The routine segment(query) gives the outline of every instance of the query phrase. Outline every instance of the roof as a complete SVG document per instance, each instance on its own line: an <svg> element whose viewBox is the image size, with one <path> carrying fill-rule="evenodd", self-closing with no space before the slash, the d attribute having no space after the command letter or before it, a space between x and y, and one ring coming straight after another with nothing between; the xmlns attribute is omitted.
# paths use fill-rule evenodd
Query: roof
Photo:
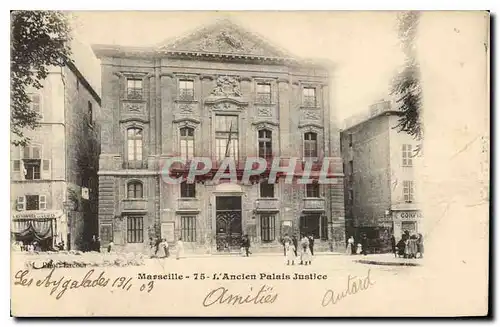
<svg viewBox="0 0 500 327"><path fill-rule="evenodd" d="M158 44L148 47L137 47L109 45L93 45L92 47L97 57L115 56L144 57L159 57L157 56L202 58L209 59L245 60L294 65L304 65L320 67L326 69L333 68L333 63L323 59L319 60L298 58L287 51L271 43L261 36L247 30L234 23L228 19L224 18L179 37L168 39Z"/></svg>
<svg viewBox="0 0 500 327"><path fill-rule="evenodd" d="M361 113L350 117L344 120L342 129L340 130L343 132L355 127L361 124L374 119L381 116L386 115L400 115L402 111L395 109L395 105L394 101L390 100L385 100L383 99L371 105L368 110L364 111Z"/></svg>

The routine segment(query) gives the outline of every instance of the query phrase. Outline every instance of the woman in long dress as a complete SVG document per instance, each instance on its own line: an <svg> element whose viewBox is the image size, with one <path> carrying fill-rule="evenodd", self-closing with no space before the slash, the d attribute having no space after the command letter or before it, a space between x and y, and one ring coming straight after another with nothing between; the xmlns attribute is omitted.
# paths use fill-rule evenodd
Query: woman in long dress
<svg viewBox="0 0 500 327"><path fill-rule="evenodd" d="M301 247L301 264L302 264L306 265L311 264L311 254L309 244L309 240L307 236L305 236L301 239L300 243Z"/></svg>
<svg viewBox="0 0 500 327"><path fill-rule="evenodd" d="M292 242L290 241L286 241L285 244L285 254L287 262L287 265L290 265L290 261L292 265L294 265L295 259L295 248Z"/></svg>
<svg viewBox="0 0 500 327"><path fill-rule="evenodd" d="M183 256L184 248L182 240L180 237L176 244L176 259L178 260Z"/></svg>
<svg viewBox="0 0 500 327"><path fill-rule="evenodd" d="M355 253L354 248L353 250L354 244L354 239L352 235L350 238L349 236L348 243L346 249L346 253L347 255L351 255Z"/></svg>

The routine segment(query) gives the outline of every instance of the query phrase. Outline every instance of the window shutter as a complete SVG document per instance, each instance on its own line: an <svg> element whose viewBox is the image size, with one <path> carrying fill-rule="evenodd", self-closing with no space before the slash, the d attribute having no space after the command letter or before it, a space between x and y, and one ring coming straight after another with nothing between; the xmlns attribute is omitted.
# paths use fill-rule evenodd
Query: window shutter
<svg viewBox="0 0 500 327"><path fill-rule="evenodd" d="M13 171L15 172L19 172L20 170L20 160L13 160Z"/></svg>
<svg viewBox="0 0 500 327"><path fill-rule="evenodd" d="M51 160L47 159L43 159L45 160L42 160L42 174L41 178L44 179L51 179Z"/></svg>
<svg viewBox="0 0 500 327"><path fill-rule="evenodd" d="M31 101L32 101L31 105L33 110L38 113L40 113L40 96L37 94L33 94L31 97Z"/></svg>
<svg viewBox="0 0 500 327"><path fill-rule="evenodd" d="M41 210L45 210L47 208L46 197L45 195L39 195L39 209Z"/></svg>
<svg viewBox="0 0 500 327"><path fill-rule="evenodd" d="M25 210L25 197L23 196L17 198L17 202L16 207L18 211L22 211Z"/></svg>

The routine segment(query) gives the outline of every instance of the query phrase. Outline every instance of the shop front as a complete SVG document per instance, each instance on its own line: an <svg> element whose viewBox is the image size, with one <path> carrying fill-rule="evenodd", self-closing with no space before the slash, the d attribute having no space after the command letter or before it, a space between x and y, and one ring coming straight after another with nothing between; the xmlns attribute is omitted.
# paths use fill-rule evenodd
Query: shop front
<svg viewBox="0 0 500 327"><path fill-rule="evenodd" d="M393 211L394 219L394 233L395 237L399 240L404 232L408 231L410 235L417 234L422 232L422 213L418 210L402 210L400 211Z"/></svg>
<svg viewBox="0 0 500 327"><path fill-rule="evenodd" d="M64 218L63 211L47 211L33 211L18 213L13 216L11 228L12 241L21 242L25 245L36 243L41 251L46 251L53 250L57 244L63 241L67 244L67 225Z"/></svg>

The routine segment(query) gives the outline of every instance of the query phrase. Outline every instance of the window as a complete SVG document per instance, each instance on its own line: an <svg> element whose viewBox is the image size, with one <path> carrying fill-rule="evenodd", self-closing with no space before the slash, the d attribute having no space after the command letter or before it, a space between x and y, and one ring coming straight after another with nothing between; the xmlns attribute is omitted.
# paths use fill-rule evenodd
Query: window
<svg viewBox="0 0 500 327"><path fill-rule="evenodd" d="M403 181L403 190L404 200L406 203L410 203L414 201L414 188L413 181Z"/></svg>
<svg viewBox="0 0 500 327"><path fill-rule="evenodd" d="M24 175L26 180L37 180L41 179L41 160L35 159L28 159L24 160Z"/></svg>
<svg viewBox="0 0 500 327"><path fill-rule="evenodd" d="M272 132L269 130L263 129L265 130L260 130L258 131L259 153L259 157L267 159L272 158Z"/></svg>
<svg viewBox="0 0 500 327"><path fill-rule="evenodd" d="M266 83L258 83L257 86L257 95L256 102L259 103L270 104L271 102L271 85Z"/></svg>
<svg viewBox="0 0 500 327"><path fill-rule="evenodd" d="M13 171L15 172L19 172L20 170L20 160L13 160Z"/></svg>
<svg viewBox="0 0 500 327"><path fill-rule="evenodd" d="M127 198L132 199L138 199L143 198L143 185L141 182L137 181L132 181L127 184Z"/></svg>
<svg viewBox="0 0 500 327"><path fill-rule="evenodd" d="M193 100L194 98L194 82L191 80L180 80L179 83L179 98L182 100Z"/></svg>
<svg viewBox="0 0 500 327"><path fill-rule="evenodd" d="M315 183L311 184L307 184L306 187L306 197L309 198L319 198L320 196L319 188L319 184Z"/></svg>
<svg viewBox="0 0 500 327"><path fill-rule="evenodd" d="M47 204L46 197L45 195L39 195L39 210L45 210L47 208Z"/></svg>
<svg viewBox="0 0 500 327"><path fill-rule="evenodd" d="M16 203L16 208L18 211L22 211L25 210L25 204L26 206L25 197L23 196L19 197L18 196Z"/></svg>
<svg viewBox="0 0 500 327"><path fill-rule="evenodd" d="M350 160L349 163L349 170L348 174L351 175L353 174L354 170L353 164L353 160Z"/></svg>
<svg viewBox="0 0 500 327"><path fill-rule="evenodd" d="M238 157L238 116L234 116L216 115L216 125L215 129L216 133L216 154L218 160L222 160L226 157L231 157L236 161Z"/></svg>
<svg viewBox="0 0 500 327"><path fill-rule="evenodd" d="M269 184L268 181L264 181L260 183L260 197L263 198L273 198L274 196L274 184Z"/></svg>
<svg viewBox="0 0 500 327"><path fill-rule="evenodd" d="M275 215L264 214L260 216L261 234L261 240L264 242L271 242L275 240Z"/></svg>
<svg viewBox="0 0 500 327"><path fill-rule="evenodd" d="M92 104L89 100L88 103L88 124L91 128L93 125L93 111Z"/></svg>
<svg viewBox="0 0 500 327"><path fill-rule="evenodd" d="M181 198L195 198L196 196L196 192L195 183L188 184L187 182L183 182L180 184Z"/></svg>
<svg viewBox="0 0 500 327"><path fill-rule="evenodd" d="M317 144L317 134L312 132L309 132L304 134L304 157L309 158L314 158L318 157Z"/></svg>
<svg viewBox="0 0 500 327"><path fill-rule="evenodd" d="M180 129L180 149L181 157L186 159L187 160L188 160L194 157L194 128L184 127Z"/></svg>
<svg viewBox="0 0 500 327"><path fill-rule="evenodd" d="M25 196L26 210L39 210L39 204L40 202L39 195L27 195Z"/></svg>
<svg viewBox="0 0 500 327"><path fill-rule="evenodd" d="M30 109L40 115L42 114L41 109L41 98L39 94L29 94L30 104Z"/></svg>
<svg viewBox="0 0 500 327"><path fill-rule="evenodd" d="M143 138L143 131L139 128L134 127L127 129L127 136L128 164L128 168L142 168L142 160Z"/></svg>
<svg viewBox="0 0 500 327"><path fill-rule="evenodd" d="M402 157L403 161L402 165L407 167L411 167L412 165L412 161L413 157L412 152L412 145L410 144L403 144L402 147Z"/></svg>
<svg viewBox="0 0 500 327"><path fill-rule="evenodd" d="M127 218L127 242L130 243L142 243L143 241L143 217L133 217L131 216Z"/></svg>
<svg viewBox="0 0 500 327"><path fill-rule="evenodd" d="M27 146L23 148L22 157L24 159L41 159L41 148L40 146L32 145L31 146Z"/></svg>
<svg viewBox="0 0 500 327"><path fill-rule="evenodd" d="M348 134L349 143L349 147L352 147L353 145L353 136L350 132L350 134Z"/></svg>
<svg viewBox="0 0 500 327"><path fill-rule="evenodd" d="M127 82L127 99L129 99L142 100L143 96L143 90L142 79L128 79Z"/></svg>
<svg viewBox="0 0 500 327"><path fill-rule="evenodd" d="M309 107L315 107L316 105L316 89L311 87L305 87L303 90L303 105Z"/></svg>
<svg viewBox="0 0 500 327"><path fill-rule="evenodd" d="M196 216L181 216L181 236L183 241L186 242L196 242Z"/></svg>

